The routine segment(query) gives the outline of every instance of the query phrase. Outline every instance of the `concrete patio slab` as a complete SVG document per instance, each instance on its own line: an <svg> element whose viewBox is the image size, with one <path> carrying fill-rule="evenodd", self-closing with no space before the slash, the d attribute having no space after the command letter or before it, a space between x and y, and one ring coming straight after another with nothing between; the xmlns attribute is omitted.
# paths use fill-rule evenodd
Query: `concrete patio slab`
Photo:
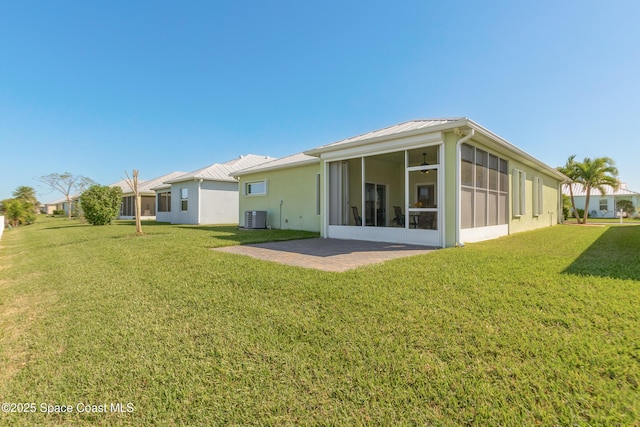
<svg viewBox="0 0 640 427"><path fill-rule="evenodd" d="M249 256L259 259L295 266L335 272L342 272L362 266L383 262L392 259L428 253L437 248L413 245L353 240L315 238L307 239L232 246L213 249L217 251Z"/></svg>

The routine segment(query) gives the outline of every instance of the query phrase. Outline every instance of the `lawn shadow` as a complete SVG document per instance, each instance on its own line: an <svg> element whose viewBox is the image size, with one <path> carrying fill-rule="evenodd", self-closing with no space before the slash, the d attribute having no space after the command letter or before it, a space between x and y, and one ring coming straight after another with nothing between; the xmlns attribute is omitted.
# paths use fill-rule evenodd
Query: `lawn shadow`
<svg viewBox="0 0 640 427"><path fill-rule="evenodd" d="M221 241L231 242L234 244L246 244L270 242L293 240L313 238L319 237L319 233L315 232L295 230L265 229L248 229L240 228L236 225L179 225L176 227L185 229L203 231L211 233L211 238Z"/></svg>
<svg viewBox="0 0 640 427"><path fill-rule="evenodd" d="M363 257L367 257L366 253L391 253L396 252L400 254L421 254L430 252L436 249L435 247L370 241L338 239L326 239L317 237L312 239L281 241L273 241L248 245L252 247L288 253L306 255L323 258L344 255L348 255L359 254Z"/></svg>
<svg viewBox="0 0 640 427"><path fill-rule="evenodd" d="M612 226L606 231L567 268L562 272L566 274L587 275L623 279L640 280L640 227L631 226Z"/></svg>

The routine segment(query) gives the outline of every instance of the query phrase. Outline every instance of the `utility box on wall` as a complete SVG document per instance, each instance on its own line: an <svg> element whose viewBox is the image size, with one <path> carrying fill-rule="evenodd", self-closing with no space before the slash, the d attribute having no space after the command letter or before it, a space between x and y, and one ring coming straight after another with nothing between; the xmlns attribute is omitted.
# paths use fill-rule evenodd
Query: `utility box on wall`
<svg viewBox="0 0 640 427"><path fill-rule="evenodd" d="M245 222L244 227L248 229L266 229L267 211L253 211L245 211Z"/></svg>

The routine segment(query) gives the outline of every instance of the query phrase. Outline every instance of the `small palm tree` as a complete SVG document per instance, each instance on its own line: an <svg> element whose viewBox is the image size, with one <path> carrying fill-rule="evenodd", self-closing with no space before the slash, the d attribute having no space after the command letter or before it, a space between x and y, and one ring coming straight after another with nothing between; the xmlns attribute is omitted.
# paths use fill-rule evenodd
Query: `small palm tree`
<svg viewBox="0 0 640 427"><path fill-rule="evenodd" d="M575 163L576 171L576 176L575 180L583 185L585 189L586 197L583 224L587 224L588 212L588 208L590 200L591 191L593 188L598 189L603 195L605 191L604 186L608 185L614 188L618 188L619 182L617 178L618 170L615 166L615 162L610 157L600 157L595 159L585 158L583 162Z"/></svg>

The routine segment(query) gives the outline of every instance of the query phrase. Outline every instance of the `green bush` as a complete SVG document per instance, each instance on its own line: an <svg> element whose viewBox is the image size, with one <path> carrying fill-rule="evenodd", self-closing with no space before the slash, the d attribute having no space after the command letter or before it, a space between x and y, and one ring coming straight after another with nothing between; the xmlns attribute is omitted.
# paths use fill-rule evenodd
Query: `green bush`
<svg viewBox="0 0 640 427"><path fill-rule="evenodd" d="M635 209L635 208L631 200L618 200L616 204L616 211L623 210L629 217L634 213Z"/></svg>
<svg viewBox="0 0 640 427"><path fill-rule="evenodd" d="M116 218L120 207L122 195L122 190L118 187L113 187L97 185L93 185L81 195L80 202L84 216L87 222L93 225L105 225L110 224L112 220Z"/></svg>
<svg viewBox="0 0 640 427"><path fill-rule="evenodd" d="M52 215L56 216L61 215L59 216L64 216L66 215L66 211L63 209L55 209L57 210L53 210Z"/></svg>

